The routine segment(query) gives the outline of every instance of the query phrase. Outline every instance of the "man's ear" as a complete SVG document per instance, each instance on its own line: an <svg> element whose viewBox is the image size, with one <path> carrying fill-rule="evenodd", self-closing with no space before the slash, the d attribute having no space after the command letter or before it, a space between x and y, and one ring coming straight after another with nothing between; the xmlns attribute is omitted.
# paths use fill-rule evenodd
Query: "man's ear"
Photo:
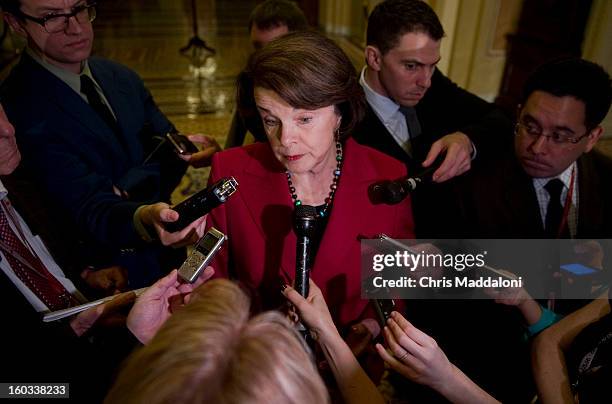
<svg viewBox="0 0 612 404"><path fill-rule="evenodd" d="M603 133L603 127L600 125L590 131L589 135L587 135L587 143L585 149L585 153L591 151L601 137Z"/></svg>
<svg viewBox="0 0 612 404"><path fill-rule="evenodd" d="M378 48L369 44L365 49L365 54L366 62L369 68L375 71L380 71L382 63L382 54Z"/></svg>
<svg viewBox="0 0 612 404"><path fill-rule="evenodd" d="M9 25L17 34L26 38L29 36L21 24L21 22L18 18L11 14L4 11L3 16L5 23Z"/></svg>

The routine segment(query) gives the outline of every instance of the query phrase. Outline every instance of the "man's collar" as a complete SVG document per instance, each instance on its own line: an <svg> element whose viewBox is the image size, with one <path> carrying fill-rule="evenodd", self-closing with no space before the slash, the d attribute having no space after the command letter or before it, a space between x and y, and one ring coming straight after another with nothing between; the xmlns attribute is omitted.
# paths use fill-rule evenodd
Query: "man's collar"
<svg viewBox="0 0 612 404"><path fill-rule="evenodd" d="M3 184L1 178L0 181L0 201L6 198L8 194L8 191Z"/></svg>
<svg viewBox="0 0 612 404"><path fill-rule="evenodd" d="M577 166L577 162L575 161L567 167L564 171L556 176L544 178L533 178L533 183L536 188L542 188L552 179L559 178L563 183L565 188L568 189L570 188L572 177L572 172Z"/></svg>
<svg viewBox="0 0 612 404"><path fill-rule="evenodd" d="M33 59L42 66L61 80L78 93L80 92L80 74L76 74L61 68L50 63L43 58L40 57L34 50L29 47L26 47L26 53ZM92 77L91 71L87 60L82 62L81 73Z"/></svg>
<svg viewBox="0 0 612 404"><path fill-rule="evenodd" d="M370 87L366 80L366 72L367 66L364 66L360 75L360 83L364 90L367 101L383 122L389 121L397 112L400 106L391 99L378 93Z"/></svg>

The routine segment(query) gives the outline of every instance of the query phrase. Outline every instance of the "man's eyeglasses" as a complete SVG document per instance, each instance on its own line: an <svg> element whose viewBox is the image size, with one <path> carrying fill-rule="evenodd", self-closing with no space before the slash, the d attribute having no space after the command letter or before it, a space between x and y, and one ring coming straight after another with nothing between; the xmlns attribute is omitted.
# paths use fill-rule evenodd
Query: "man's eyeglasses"
<svg viewBox="0 0 612 404"><path fill-rule="evenodd" d="M574 137L556 132L552 132L551 134L545 135L542 129L537 125L529 123L517 122L515 126L515 134L534 140L534 141L543 136L551 140L553 144L561 146L564 145L570 145L579 143L584 138L590 134L589 130L581 136Z"/></svg>
<svg viewBox="0 0 612 404"><path fill-rule="evenodd" d="M28 15L20 11L19 15L23 18L33 21L44 27L45 31L50 34L62 32L66 30L68 26L70 18L75 17L78 23L92 22L96 16L96 11L95 9L96 3L85 3L73 7L70 13L51 13L40 18Z"/></svg>

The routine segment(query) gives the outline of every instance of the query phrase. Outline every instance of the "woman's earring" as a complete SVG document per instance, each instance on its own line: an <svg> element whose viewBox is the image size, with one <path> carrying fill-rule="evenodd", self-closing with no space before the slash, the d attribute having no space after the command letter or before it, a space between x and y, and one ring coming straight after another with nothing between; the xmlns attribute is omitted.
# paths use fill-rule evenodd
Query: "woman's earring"
<svg viewBox="0 0 612 404"><path fill-rule="evenodd" d="M334 131L334 139L337 143L339 141L340 137L340 121L339 121L337 126Z"/></svg>
<svg viewBox="0 0 612 404"><path fill-rule="evenodd" d="M342 117L338 117L337 125L334 131L334 139L337 143L339 141L340 137L341 118Z"/></svg>

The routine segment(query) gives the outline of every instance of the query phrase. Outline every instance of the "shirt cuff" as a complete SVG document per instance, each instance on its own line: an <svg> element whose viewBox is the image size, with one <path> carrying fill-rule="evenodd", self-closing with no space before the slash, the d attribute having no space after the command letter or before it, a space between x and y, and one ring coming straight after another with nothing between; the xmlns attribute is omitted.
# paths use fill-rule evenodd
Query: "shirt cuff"
<svg viewBox="0 0 612 404"><path fill-rule="evenodd" d="M151 242L156 240L157 238L156 236L152 236L151 233L147 227L142 221L140 217L140 211L146 207L146 205L141 205L143 206L138 207L134 213L133 218L133 224L136 231L139 236L146 242Z"/></svg>

